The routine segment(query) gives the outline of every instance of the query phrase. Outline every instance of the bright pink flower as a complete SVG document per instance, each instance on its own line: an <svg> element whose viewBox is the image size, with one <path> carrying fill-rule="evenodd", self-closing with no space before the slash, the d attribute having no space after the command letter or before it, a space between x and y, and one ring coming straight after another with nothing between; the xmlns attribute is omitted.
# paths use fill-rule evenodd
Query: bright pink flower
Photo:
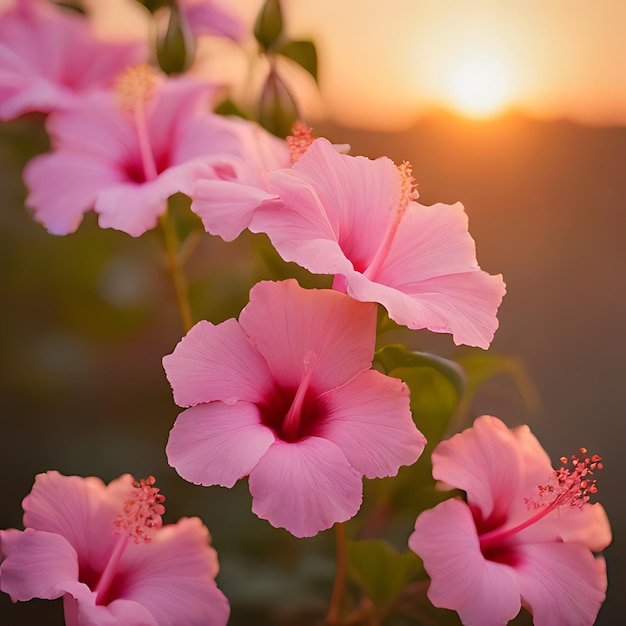
<svg viewBox="0 0 626 626"><path fill-rule="evenodd" d="M461 204L424 206L415 202L414 182L408 164L398 167L386 157L374 160L340 154L326 139L316 139L291 168L269 173L268 193L280 197L280 201L268 198L258 206L251 219L250 231L267 233L276 249L286 261L294 261L314 273L335 274L335 287L344 290L357 300L382 303L393 320L410 328L427 328L433 331L452 333L455 342L488 348L498 324L496 313L506 288L501 276L491 276L480 269L476 261L474 242L468 232L467 217Z"/></svg>
<svg viewBox="0 0 626 626"><path fill-rule="evenodd" d="M241 41L246 33L246 28L244 24L237 16L223 8L214 0L178 0L178 6L188 25L192 34L196 37L203 35L213 35L226 37L235 41Z"/></svg>
<svg viewBox="0 0 626 626"><path fill-rule="evenodd" d="M166 79L157 77L145 64L128 70L114 91L97 93L86 97L73 110L50 115L47 124L53 147L52 152L34 158L24 169L24 179L31 190L26 203L52 234L65 234L75 231L85 212L92 208L98 213L100 227L121 230L133 236L139 236L156 225L159 216L166 210L167 198L177 192L189 194L198 177L237 177L235 170L228 162L233 159L241 159L257 126L243 121L232 121L208 111L208 101L215 88L190 78Z"/></svg>
<svg viewBox="0 0 626 626"><path fill-rule="evenodd" d="M468 501L452 498L420 514L408 544L424 561L424 566L431 579L428 595L434 605L457 611L467 626L500 626L514 618L522 605L530 609L536 626L591 626L605 597L607 583L604 559L591 554L604 549L612 541L609 523L601 504L588 504L588 493L595 493L595 482L590 477L599 464L599 457L579 459L572 457L573 469L553 470L548 456L526 425L510 431L498 418L483 416L476 420L473 427L439 444L433 453L433 477L466 492Z"/></svg>
<svg viewBox="0 0 626 626"><path fill-rule="evenodd" d="M363 474L369 478L395 475L401 465L412 464L420 455L426 441L411 420L408 389L403 382L370 369L374 351L376 307L331 290L304 290L293 280L281 282L263 282L256 285L238 321L231 319L216 326L203 321L192 328L163 363L178 406L192 406L178 416L166 447L169 462L183 478L197 484L231 487L241 478L249 474L249 486L253 499L252 511L276 527L284 527L297 537L309 536L355 515L361 504Z"/></svg>
<svg viewBox="0 0 626 626"><path fill-rule="evenodd" d="M215 550L209 546L209 532L198 518L183 518L178 523L162 526L163 498L153 486L153 477L136 484L130 475L124 475L106 485L96 477L63 476L54 470L37 476L33 489L23 502L25 531L12 530L0 531L2 562L0 568L0 588L16 601L27 601L33 598L52 599L63 597L67 626L132 624L137 626L183 624L202 626L221 626L227 623L229 612L228 602L214 582L219 567Z"/></svg>
<svg viewBox="0 0 626 626"><path fill-rule="evenodd" d="M15 8L0 15L0 119L9 120L28 112L37 111L47 113L72 106L80 95L97 88L105 88L111 85L117 76L126 66L136 64L146 58L147 51L142 44L114 44L101 41L96 38L86 19L75 14L55 9L52 3L39 0L19 0Z"/></svg>

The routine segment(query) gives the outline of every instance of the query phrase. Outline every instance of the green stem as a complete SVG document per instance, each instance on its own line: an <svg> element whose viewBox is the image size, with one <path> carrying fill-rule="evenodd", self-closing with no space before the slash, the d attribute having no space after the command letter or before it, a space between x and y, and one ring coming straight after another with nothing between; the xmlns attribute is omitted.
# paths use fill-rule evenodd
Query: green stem
<svg viewBox="0 0 626 626"><path fill-rule="evenodd" d="M159 218L161 227L163 231L168 262L168 267L174 286L181 322L185 333L189 331L193 325L193 322L189 300L187 280L184 272L179 253L179 242L175 227L167 211Z"/></svg>
<svg viewBox="0 0 626 626"><path fill-rule="evenodd" d="M345 592L347 572L347 558L345 528L344 523L335 523L336 539L337 563L335 579L331 599L330 605L326 619L326 624L341 624L340 620L341 606Z"/></svg>

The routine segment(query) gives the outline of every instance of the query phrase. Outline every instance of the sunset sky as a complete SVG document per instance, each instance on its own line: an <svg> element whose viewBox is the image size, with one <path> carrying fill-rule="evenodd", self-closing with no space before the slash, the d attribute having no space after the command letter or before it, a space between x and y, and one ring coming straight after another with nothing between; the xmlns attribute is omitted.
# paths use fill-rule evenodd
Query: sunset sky
<svg viewBox="0 0 626 626"><path fill-rule="evenodd" d="M431 107L444 107L475 117L512 107L540 117L569 117L586 123L607 125L626 124L626 2L621 0L476 0L364 0L282 0L288 29L293 38L312 38L317 43L320 60L321 101L315 97L309 81L296 79L297 90L311 117L324 113L337 121L355 126L402 127ZM217 66L217 58L201 65L222 79L246 76L246 56L231 48L231 64ZM260 0L240 0L222 3L252 22L261 4ZM122 4L127 0L109 0L108 5ZM248 57L254 56L252 45Z"/></svg>

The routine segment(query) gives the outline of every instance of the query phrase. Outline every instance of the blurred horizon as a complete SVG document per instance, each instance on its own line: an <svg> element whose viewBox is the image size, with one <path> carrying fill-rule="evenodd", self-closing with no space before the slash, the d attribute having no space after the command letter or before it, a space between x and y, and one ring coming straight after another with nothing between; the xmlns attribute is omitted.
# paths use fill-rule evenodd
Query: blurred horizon
<svg viewBox="0 0 626 626"><path fill-rule="evenodd" d="M311 39L317 44L319 61L319 93L311 77L285 62L283 69L305 119L327 118L335 123L363 128L404 129L429 110L445 108L466 116L488 116L512 109L543 119L568 118L589 125L626 125L626 40L622 34L626 18L626 4L620 0L602 0L592 3L576 0L566 3L546 3L541 0L502 3L497 0L477 0L469 5L461 0L390 0L384 4L373 0L323 0L313 3L302 0L282 1L286 30L293 39ZM251 37L241 48L226 40L208 39L199 47L195 72L228 86L240 105L251 102L259 83L250 88L249 77L262 75L265 65L256 55L256 45ZM85 0L100 33L109 37L150 36L145 15L133 0ZM215 1L239 16L250 29L261 5L261 0Z"/></svg>

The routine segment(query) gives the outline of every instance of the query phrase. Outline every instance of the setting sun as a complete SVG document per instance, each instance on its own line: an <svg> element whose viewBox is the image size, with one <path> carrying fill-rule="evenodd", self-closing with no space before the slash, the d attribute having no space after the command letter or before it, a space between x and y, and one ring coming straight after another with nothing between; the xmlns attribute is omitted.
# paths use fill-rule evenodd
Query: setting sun
<svg viewBox="0 0 626 626"><path fill-rule="evenodd" d="M504 67L497 59L487 56L473 56L465 59L451 71L449 81L449 96L454 107L464 114L473 117L484 117L498 112L505 106L510 95L509 77Z"/></svg>

